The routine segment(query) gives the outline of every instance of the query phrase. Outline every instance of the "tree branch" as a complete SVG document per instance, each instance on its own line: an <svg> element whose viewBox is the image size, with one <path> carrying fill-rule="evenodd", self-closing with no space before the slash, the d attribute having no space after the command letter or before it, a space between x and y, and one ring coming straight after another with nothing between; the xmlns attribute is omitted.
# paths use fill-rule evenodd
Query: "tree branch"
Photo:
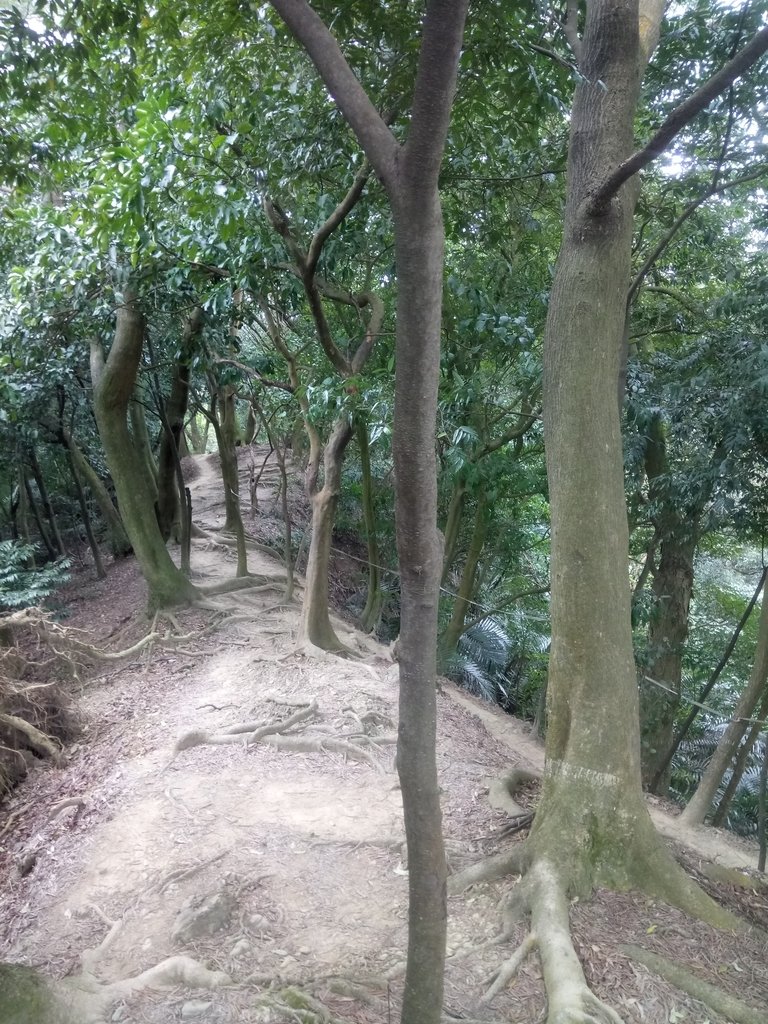
<svg viewBox="0 0 768 1024"><path fill-rule="evenodd" d="M370 163L366 160L358 171L348 192L338 205L313 236L306 256L305 269L308 274L314 275L324 243L332 233L343 221L359 200L372 171Z"/></svg>
<svg viewBox="0 0 768 1024"><path fill-rule="evenodd" d="M436 180L441 165L455 91L458 68L458 61L469 0L429 0L424 21L418 67L414 89L409 134L404 148L406 163L412 173L423 175L425 183Z"/></svg>
<svg viewBox="0 0 768 1024"><path fill-rule="evenodd" d="M378 296L369 292L358 297L361 301L361 306L363 298L370 307L370 315L364 339L353 356L351 364L353 373L358 373L362 368L367 360L380 333L385 313L384 304Z"/></svg>
<svg viewBox="0 0 768 1024"><path fill-rule="evenodd" d="M589 201L588 212L592 217L600 215L625 182L661 155L673 140L693 118L708 106L710 102L724 91L762 57L768 50L768 28L764 28L731 60L718 72L672 112L646 146L619 165L596 190Z"/></svg>
<svg viewBox="0 0 768 1024"><path fill-rule="evenodd" d="M578 4L577 0L568 0L566 9L566 13L563 25L563 31L578 64L581 64L583 52L582 41L578 33Z"/></svg>
<svg viewBox="0 0 768 1024"><path fill-rule="evenodd" d="M277 205L265 198L263 205L268 218L275 229L285 242L287 248L293 258L307 297L320 344L334 368L343 378L351 375L351 369L348 362L335 343L322 305L322 301L313 272L308 269L307 256L300 248L285 214ZM319 247L315 260L319 255Z"/></svg>
<svg viewBox="0 0 768 1024"><path fill-rule="evenodd" d="M646 259L633 280L628 293L628 306L632 303L645 277L685 223L699 207L711 198L739 185L756 180L768 173L768 165L763 165L754 171L719 185L714 184L704 194L691 202L675 221L654 248Z"/></svg>
<svg viewBox="0 0 768 1024"><path fill-rule="evenodd" d="M271 0L272 4L291 32L306 50L316 67L328 90L357 137L375 171L387 187L393 184L396 156L400 147L384 120L373 105L364 89L347 62L337 42L322 20L311 8L305 0Z"/></svg>

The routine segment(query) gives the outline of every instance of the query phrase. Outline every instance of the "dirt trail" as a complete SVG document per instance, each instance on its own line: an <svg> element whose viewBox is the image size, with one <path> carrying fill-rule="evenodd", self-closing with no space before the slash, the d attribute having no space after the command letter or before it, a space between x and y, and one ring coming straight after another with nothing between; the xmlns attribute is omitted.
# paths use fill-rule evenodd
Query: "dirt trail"
<svg viewBox="0 0 768 1024"><path fill-rule="evenodd" d="M357 744L362 723L383 740L397 729L397 680L387 651L338 620L339 637L361 653L362 662L307 658L294 653L298 606L283 607L280 589L215 598L239 615L236 621L178 648L166 648L88 681L79 695L88 730L61 770L39 769L19 788L8 810L25 807L20 825L3 839L0 902L0 959L35 964L56 977L79 972L82 951L100 947L93 971L103 983L136 974L180 952L230 976L232 984L217 989L147 988L112 1005L105 1019L130 1024L288 1021L293 1018L268 995L292 983L317 996L338 1020L368 1022L396 1019L406 927L407 871L403 864L402 809L391 744L368 745L368 760L349 760L333 749L333 740ZM439 760L449 858L455 868L503 847L505 816L486 801L489 779L515 766L542 768L542 752L520 723L448 685L439 696ZM544 1008L537 965L528 964L514 988L478 1011L485 978L510 951L462 952L498 931L497 903L513 879L451 899L446 1013L495 1021L536 1020ZM589 981L630 1022L702 1021L690 1000L616 956ZM301 736L314 736L316 751L278 750L264 742L196 746L173 754L176 740L194 729L217 735L239 723L282 720L314 699L319 711ZM655 931L676 917L649 900L609 895L580 924L584 961L604 964L606 933L620 926ZM78 606L79 622L103 626L141 607L142 589L134 566L115 568L101 593L94 585ZM194 458L190 479L196 521L208 532L220 527L224 515L217 459L206 456ZM192 560L195 583L213 583L234 575L234 549L196 540ZM755 851L708 831L685 838L700 854L734 866L753 865ZM270 463L260 488L259 537L280 537L277 519L270 519L278 471ZM250 571L274 577L280 562L261 551L249 552ZM177 616L183 632L198 630L208 620L194 609ZM84 799L83 810L67 809L48 821L50 808L69 796ZM674 820L656 807L653 816L666 835L681 840ZM33 870L22 878L12 865L31 850L37 855ZM242 494L246 494L246 454L241 454ZM707 936L703 926L689 925L689 934Z"/></svg>

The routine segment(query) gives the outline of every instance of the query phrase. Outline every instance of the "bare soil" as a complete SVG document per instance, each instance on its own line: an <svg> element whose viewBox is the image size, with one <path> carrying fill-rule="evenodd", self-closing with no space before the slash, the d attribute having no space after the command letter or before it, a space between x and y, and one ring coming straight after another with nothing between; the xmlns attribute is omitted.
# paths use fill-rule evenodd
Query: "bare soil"
<svg viewBox="0 0 768 1024"><path fill-rule="evenodd" d="M104 983L136 974L180 952L230 976L232 984L217 989L149 988L111 1006L105 1019L130 1024L257 1022L303 1020L283 1003L288 984L319 999L335 1021L374 1022L397 1020L406 934L407 883L401 801L391 745L371 745L369 762L347 759L320 743L312 753L276 749L265 742L197 746L174 753L176 739L194 729L217 735L237 723L284 720L299 704L317 700L318 714L306 734L329 739L355 737L367 714L381 737L397 731L397 671L386 649L339 620L338 635L361 655L360 662L296 654L297 605L282 606L280 589L215 598L238 618L204 634L214 613L193 609L177 613L178 628L194 637L176 646L157 646L72 686L85 729L60 768L39 765L0 810L0 960L33 965L55 978L79 973L82 953L104 942L94 971ZM675 958L708 980L768 1012L768 958L764 932L738 937L716 931L642 895L603 892L571 909L575 941L592 989L632 1024L724 1024L722 1019L623 955L619 946L631 942ZM541 770L544 752L522 723L443 682L439 703L438 757L449 859L455 869L520 839L503 837L508 815L487 802L489 782L515 766ZM479 1002L493 970L512 953L512 945L474 949L499 931L498 903L516 880L510 878L451 899L445 1011L447 1020L538 1021L546 1011L537 960L528 960L515 984L486 1006ZM148 631L143 583L132 560L112 565L107 580L97 584L84 569L66 593L66 623L88 630L90 641L110 650L125 648ZM712 829L684 830L668 808L651 806L656 825L670 841L683 847L691 871L705 859L748 870L757 862L754 846ZM216 456L186 460L197 523L211 533L221 526L224 510ZM212 584L235 574L234 549L196 540L193 550L194 582ZM273 506L277 469L270 464L247 528L263 542L279 545L282 530ZM173 937L181 911L216 896L226 908L209 933ZM768 894L707 883L720 899L768 921ZM274 577L280 564L261 550L248 554L251 572ZM247 458L242 451L242 494L247 494ZM69 797L82 804L52 811Z"/></svg>

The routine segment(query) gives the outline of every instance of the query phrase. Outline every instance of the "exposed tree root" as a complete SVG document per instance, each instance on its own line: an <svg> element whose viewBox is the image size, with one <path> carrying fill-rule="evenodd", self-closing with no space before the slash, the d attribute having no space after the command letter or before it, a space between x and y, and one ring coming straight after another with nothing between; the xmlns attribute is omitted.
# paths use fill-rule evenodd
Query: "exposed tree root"
<svg viewBox="0 0 768 1024"><path fill-rule="evenodd" d="M106 984L100 984L94 977L85 975L67 980L54 986L54 992L71 1013L72 1024L103 1024L107 1011L116 1001L130 997L143 989L183 985L193 988L215 989L232 983L230 977L222 972L209 970L190 957L179 955L168 958L136 976ZM48 1024L44 1020L35 1024Z"/></svg>
<svg viewBox="0 0 768 1024"><path fill-rule="evenodd" d="M481 1005L487 1005L506 987L515 979L521 967L527 958L538 946L538 941L535 935L529 934L511 956L485 980L489 987L480 1000Z"/></svg>
<svg viewBox="0 0 768 1024"><path fill-rule="evenodd" d="M34 726L18 716L0 713L0 724L11 730L21 734L29 747L41 756L49 758L55 763L59 761L61 754L61 748L54 743L49 737Z"/></svg>
<svg viewBox="0 0 768 1024"><path fill-rule="evenodd" d="M633 945L620 947L630 958L642 964L693 998L705 1004L712 1010L737 1024L765 1024L765 1011L756 1009L696 976L682 966L654 953Z"/></svg>
<svg viewBox="0 0 768 1024"><path fill-rule="evenodd" d="M488 799L491 806L498 809L504 810L514 818L521 817L529 813L515 801L515 796L524 785L541 780L541 776L537 773L521 768L515 768L505 775L493 780L489 787Z"/></svg>
<svg viewBox="0 0 768 1024"><path fill-rule="evenodd" d="M229 548L237 546L237 538L223 533L211 533L193 524L192 531L192 538L204 540L213 546ZM273 548L258 541L246 532L245 537L246 548L262 553L283 564L283 559L279 552Z"/></svg>
<svg viewBox="0 0 768 1024"><path fill-rule="evenodd" d="M533 932L536 936L548 1002L547 1024L623 1024L616 1012L598 999L588 987L571 938L565 885L549 862L537 858L526 877L526 882L530 887L528 898Z"/></svg>
<svg viewBox="0 0 768 1024"><path fill-rule="evenodd" d="M448 890L450 894L457 895L472 885L495 880L511 874L522 874L529 865L530 856L525 843L518 843L508 850L487 858L460 871L450 877L448 881Z"/></svg>
<svg viewBox="0 0 768 1024"><path fill-rule="evenodd" d="M378 761L359 744L363 743L367 745L388 742L390 737L376 737L366 736L358 737L355 743L335 736L302 734L309 721L318 715L318 703L314 701L282 720L266 722L250 722L237 724L215 734L199 730L193 730L182 735L177 741L174 748L174 757L182 751L201 745L215 745L264 743L279 749L310 753L319 753L330 751L341 754L346 758L367 763L378 771L384 771Z"/></svg>
<svg viewBox="0 0 768 1024"><path fill-rule="evenodd" d="M219 596L247 589L250 593L284 589L286 581L281 577L272 578L261 575L235 577L216 584L198 587L199 593L205 597Z"/></svg>

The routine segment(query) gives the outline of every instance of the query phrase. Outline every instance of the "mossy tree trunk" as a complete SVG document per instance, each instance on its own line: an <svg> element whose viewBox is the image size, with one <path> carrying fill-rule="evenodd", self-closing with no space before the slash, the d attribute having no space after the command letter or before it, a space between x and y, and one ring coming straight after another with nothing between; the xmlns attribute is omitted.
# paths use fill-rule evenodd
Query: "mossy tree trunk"
<svg viewBox="0 0 768 1024"><path fill-rule="evenodd" d="M129 420L133 442L145 466L155 502L157 501L158 470L156 461L152 451L152 446L146 421L145 408L145 401L142 389L136 387L129 404Z"/></svg>
<svg viewBox="0 0 768 1024"><path fill-rule="evenodd" d="M123 522L149 589L149 608L154 609L187 603L195 599L197 591L174 564L167 551L155 516L155 492L142 447L135 443L128 429L128 417L142 350L145 326L135 293L127 289L117 311L114 339L106 362L100 343L94 340L91 347L91 371L94 388L94 409L101 439L116 491Z"/></svg>
<svg viewBox="0 0 768 1024"><path fill-rule="evenodd" d="M100 549L94 534L90 515L84 490L74 461L69 452L70 469L81 512L81 516L89 545L93 556L97 579L104 579L106 575Z"/></svg>
<svg viewBox="0 0 768 1024"><path fill-rule="evenodd" d="M203 310L197 306L184 324L181 355L174 364L170 393L167 401L163 398L157 373L155 376L155 398L163 428L158 457L158 520L163 537L166 541L172 536L180 545L180 560L182 572L190 576L191 538L190 534L192 514L190 492L185 486L181 462L185 447L183 426L186 415L189 395L189 359L193 342L203 328Z"/></svg>
<svg viewBox="0 0 768 1024"><path fill-rule="evenodd" d="M113 503L108 491L98 474L77 443L63 422L60 427L60 436L79 475L89 489L97 504L108 529L112 551L115 558L121 558L131 553L132 548L119 513Z"/></svg>
<svg viewBox="0 0 768 1024"><path fill-rule="evenodd" d="M703 493L681 508L681 498L669 492L670 467L668 462L665 429L659 414L653 416L647 430L645 464L650 500L661 508L655 522L660 554L658 565L654 571L652 589L653 603L648 630L648 657L640 678L641 762L643 783L657 793L666 794L669 784L669 763L664 768L664 761L673 741L674 727L682 690L682 662L689 626L689 612L694 580L694 561L698 535L697 522L706 497Z"/></svg>
<svg viewBox="0 0 768 1024"><path fill-rule="evenodd" d="M189 366L181 359L174 364L169 397L164 401L161 395L156 396L164 405L161 415L163 427L158 456L158 489L157 512L160 531L166 541L173 536L177 542L180 538L180 499L177 469L180 445L189 392Z"/></svg>

